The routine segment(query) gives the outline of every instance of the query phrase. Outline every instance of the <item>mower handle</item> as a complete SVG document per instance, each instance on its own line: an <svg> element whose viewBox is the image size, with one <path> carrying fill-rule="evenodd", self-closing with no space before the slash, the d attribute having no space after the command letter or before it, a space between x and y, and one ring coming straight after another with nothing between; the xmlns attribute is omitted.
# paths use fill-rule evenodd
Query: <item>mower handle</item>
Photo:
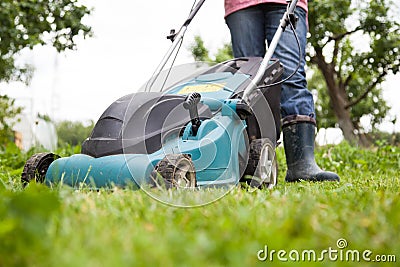
<svg viewBox="0 0 400 267"><path fill-rule="evenodd" d="M187 19L183 25L186 26L188 26L191 22L192 20L200 9L203 4L204 4L205 0L200 0L199 2L193 9L189 15L188 19Z"/></svg>
<svg viewBox="0 0 400 267"><path fill-rule="evenodd" d="M172 45L171 46L160 63L155 71L154 70L153 76L150 81L147 85L145 89L145 91L150 91L151 88L159 76L159 75L164 68L167 63L175 50L179 45L180 42L182 41L187 29L187 28L193 19L200 9L203 4L204 4L205 0L200 0L198 4L193 8L189 15L189 16L181 27L178 32L175 32L175 30L171 30L170 36L169 34L166 39L170 39L172 41ZM160 93L162 90L162 88L160 88Z"/></svg>

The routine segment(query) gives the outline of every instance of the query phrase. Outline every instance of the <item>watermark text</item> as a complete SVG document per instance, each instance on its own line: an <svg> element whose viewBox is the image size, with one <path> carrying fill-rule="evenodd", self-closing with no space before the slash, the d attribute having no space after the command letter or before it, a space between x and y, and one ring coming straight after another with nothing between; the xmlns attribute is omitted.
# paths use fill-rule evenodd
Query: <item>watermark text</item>
<svg viewBox="0 0 400 267"><path fill-rule="evenodd" d="M396 255L390 254L385 255L381 254L374 254L372 250L367 249L363 250L347 249L348 244L346 239L341 238L336 241L336 247L329 247L320 251L317 251L312 249L298 250L294 249L289 251L287 250L279 250L269 249L267 245L262 249L257 252L257 258L261 261L280 261L285 262L289 261L298 262L315 262L330 261L334 262L338 261L351 262L359 262L363 261L368 262L396 262Z"/></svg>

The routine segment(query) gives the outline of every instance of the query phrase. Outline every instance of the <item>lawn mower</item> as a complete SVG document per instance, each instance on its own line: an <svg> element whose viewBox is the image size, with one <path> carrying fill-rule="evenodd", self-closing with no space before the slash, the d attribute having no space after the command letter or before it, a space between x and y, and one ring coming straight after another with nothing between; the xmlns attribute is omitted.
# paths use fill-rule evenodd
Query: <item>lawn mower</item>
<svg viewBox="0 0 400 267"><path fill-rule="evenodd" d="M81 153L61 158L52 152L35 154L25 164L21 180L25 184L33 180L51 185L60 183L76 187L86 185L92 188L114 187L153 188L181 188L214 187L235 185L240 181L246 181L253 186L264 186L271 188L277 184L277 165L275 151L280 133L280 98L283 67L277 59L273 59L272 55L283 31L288 25L293 14L297 1L289 1L287 10L264 58L253 57L247 58L236 58L213 66L196 63L200 68L174 82L166 82L176 72L174 68L163 70L174 52L181 42L188 26L204 2L201 0L192 10L188 18L178 32L172 31L168 37L172 42L172 46L163 59L152 77L139 92L124 96L112 103L104 112L96 123L90 136L83 142ZM187 70L191 67L183 66Z"/></svg>

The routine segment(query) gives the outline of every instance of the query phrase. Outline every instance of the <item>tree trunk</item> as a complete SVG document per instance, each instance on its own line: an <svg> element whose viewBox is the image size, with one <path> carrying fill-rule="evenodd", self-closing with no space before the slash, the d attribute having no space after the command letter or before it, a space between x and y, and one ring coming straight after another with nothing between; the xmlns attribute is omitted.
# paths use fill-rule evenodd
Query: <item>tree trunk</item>
<svg viewBox="0 0 400 267"><path fill-rule="evenodd" d="M349 102L344 86L344 85L336 80L337 74L334 68L334 65L326 63L323 54L322 56L322 51L316 51L316 63L318 67L322 73L326 81L328 92L331 102L334 113L338 121L339 126L343 133L344 137L349 143L353 144L357 144L363 146L368 146L369 144L368 139L359 137L361 136L356 134L356 129L351 119L351 115L350 110L346 108Z"/></svg>

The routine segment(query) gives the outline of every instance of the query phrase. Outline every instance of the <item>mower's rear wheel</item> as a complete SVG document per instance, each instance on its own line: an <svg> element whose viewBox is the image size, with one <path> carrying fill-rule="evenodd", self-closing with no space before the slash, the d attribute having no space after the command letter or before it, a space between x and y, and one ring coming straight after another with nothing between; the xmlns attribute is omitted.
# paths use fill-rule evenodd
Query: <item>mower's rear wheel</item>
<svg viewBox="0 0 400 267"><path fill-rule="evenodd" d="M31 181L34 180L39 183L43 183L46 175L46 173L51 163L55 160L61 157L57 155L52 153L44 152L46 153L39 153L34 155L30 158L27 161L24 166L24 168L21 177L21 181L24 187L25 186Z"/></svg>
<svg viewBox="0 0 400 267"><path fill-rule="evenodd" d="M156 187L160 189L169 189L173 188L182 189L195 188L197 185L196 174L194 166L190 156L186 154L169 154L159 161L155 167L151 175L151 186Z"/></svg>
<svg viewBox="0 0 400 267"><path fill-rule="evenodd" d="M247 166L245 172L245 178L250 177L250 179L245 179L251 187L265 187L270 189L277 185L278 170L278 166L275 151L275 145L267 138L263 139L256 139L251 141L250 145L249 158Z"/></svg>

